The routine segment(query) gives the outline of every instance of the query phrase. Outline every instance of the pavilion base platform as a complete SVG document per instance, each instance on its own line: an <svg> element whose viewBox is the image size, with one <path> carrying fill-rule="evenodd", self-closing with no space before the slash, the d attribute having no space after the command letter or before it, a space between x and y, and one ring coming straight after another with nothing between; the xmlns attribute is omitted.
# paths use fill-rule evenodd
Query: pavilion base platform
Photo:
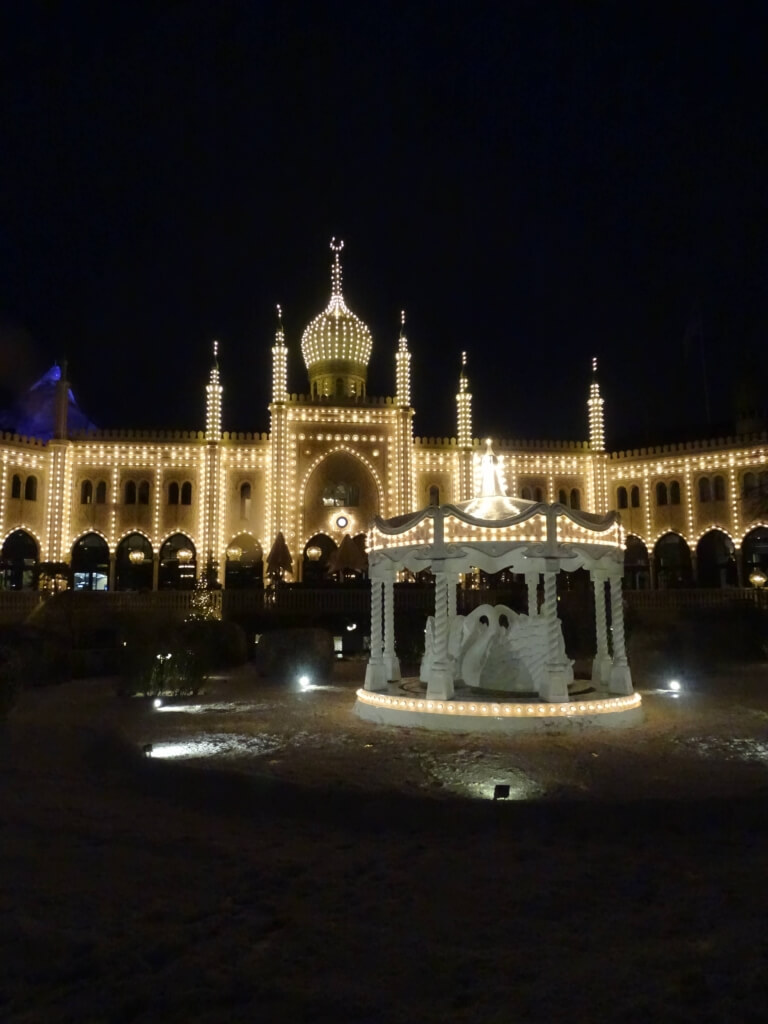
<svg viewBox="0 0 768 1024"><path fill-rule="evenodd" d="M571 699L562 703L544 702L535 697L502 698L467 688L458 689L452 700L428 699L424 688L416 678L390 684L386 690L375 692L358 689L354 713L363 720L377 724L462 733L471 732L508 733L627 728L639 724L644 719L641 698L638 693L622 696L614 696L592 688L588 682L579 679L571 686Z"/></svg>

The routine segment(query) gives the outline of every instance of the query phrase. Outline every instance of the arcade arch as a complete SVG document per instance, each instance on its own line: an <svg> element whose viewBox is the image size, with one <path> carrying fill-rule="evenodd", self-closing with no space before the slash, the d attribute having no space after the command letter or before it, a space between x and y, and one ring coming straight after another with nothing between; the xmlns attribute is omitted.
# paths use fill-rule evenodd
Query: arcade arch
<svg viewBox="0 0 768 1024"><path fill-rule="evenodd" d="M689 547L684 538L678 533L668 532L660 537L657 541L654 548L654 564L658 589L686 588L691 586L693 581L691 556Z"/></svg>

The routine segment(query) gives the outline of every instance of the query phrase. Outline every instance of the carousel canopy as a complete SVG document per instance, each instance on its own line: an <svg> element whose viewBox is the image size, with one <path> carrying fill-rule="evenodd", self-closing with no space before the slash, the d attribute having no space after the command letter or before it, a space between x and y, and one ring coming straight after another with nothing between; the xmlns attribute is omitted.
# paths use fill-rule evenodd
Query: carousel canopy
<svg viewBox="0 0 768 1024"><path fill-rule="evenodd" d="M514 572L544 571L544 563L559 560L563 569L607 567L623 560L624 534L617 512L600 515L572 509L560 503L533 502L508 496L501 467L488 440L486 451L480 460L478 494L470 501L427 508L388 520L376 517L371 534L371 571L377 565L421 571L436 560L447 563L446 567L461 572L477 567L492 573L510 567Z"/></svg>

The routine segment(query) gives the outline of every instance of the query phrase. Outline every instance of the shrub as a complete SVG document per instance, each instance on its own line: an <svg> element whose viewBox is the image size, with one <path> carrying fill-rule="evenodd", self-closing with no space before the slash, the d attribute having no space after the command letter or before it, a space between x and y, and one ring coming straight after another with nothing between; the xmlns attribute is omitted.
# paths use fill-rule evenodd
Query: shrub
<svg viewBox="0 0 768 1024"><path fill-rule="evenodd" d="M275 629L262 635L256 651L256 661L260 674L292 682L305 673L315 682L329 680L333 669L334 657L332 635L325 630L314 628Z"/></svg>
<svg viewBox="0 0 768 1024"><path fill-rule="evenodd" d="M247 646L244 632L238 625L217 620L192 620L179 624L160 623L156 620L139 619L125 622L119 648L120 672L117 691L119 695L157 695L163 693L179 696L198 694L211 671L244 663L247 656Z"/></svg>

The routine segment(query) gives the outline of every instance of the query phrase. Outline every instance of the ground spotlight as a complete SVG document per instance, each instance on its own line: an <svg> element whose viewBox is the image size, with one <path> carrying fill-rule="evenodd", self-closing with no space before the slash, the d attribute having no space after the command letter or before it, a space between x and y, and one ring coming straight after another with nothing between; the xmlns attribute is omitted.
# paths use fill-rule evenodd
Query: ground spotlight
<svg viewBox="0 0 768 1024"><path fill-rule="evenodd" d="M154 708L161 708L163 703L162 698L158 697L153 700L153 704Z"/></svg>
<svg viewBox="0 0 768 1024"><path fill-rule="evenodd" d="M305 690L309 688L311 684L310 676L304 674L298 677L298 681L301 688Z"/></svg>
<svg viewBox="0 0 768 1024"><path fill-rule="evenodd" d="M682 688L680 681L676 679L669 680L668 686L669 690L675 692L679 692Z"/></svg>

